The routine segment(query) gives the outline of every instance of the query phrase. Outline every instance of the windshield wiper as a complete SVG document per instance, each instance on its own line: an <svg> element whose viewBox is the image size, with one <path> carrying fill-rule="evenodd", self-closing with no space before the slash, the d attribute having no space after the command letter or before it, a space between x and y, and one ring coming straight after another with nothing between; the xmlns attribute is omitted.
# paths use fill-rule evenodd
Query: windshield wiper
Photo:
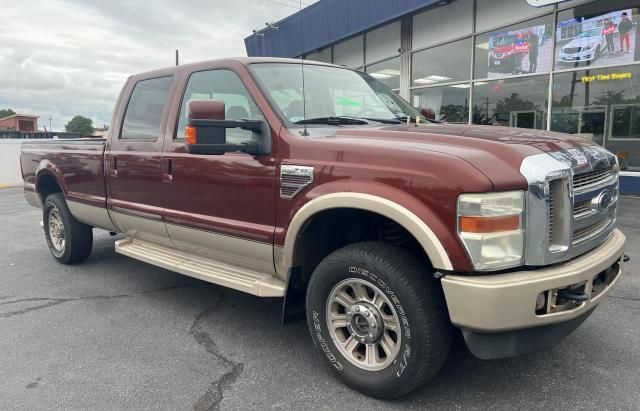
<svg viewBox="0 0 640 411"><path fill-rule="evenodd" d="M374 118L370 118L366 117L368 118L362 118L366 120L382 123L385 124L401 124L404 122L398 119L390 119Z"/></svg>
<svg viewBox="0 0 640 411"><path fill-rule="evenodd" d="M363 119L356 118L345 116L329 116L327 117L321 117L311 118L300 120L293 123L296 124L316 124L339 125L366 125L370 123Z"/></svg>

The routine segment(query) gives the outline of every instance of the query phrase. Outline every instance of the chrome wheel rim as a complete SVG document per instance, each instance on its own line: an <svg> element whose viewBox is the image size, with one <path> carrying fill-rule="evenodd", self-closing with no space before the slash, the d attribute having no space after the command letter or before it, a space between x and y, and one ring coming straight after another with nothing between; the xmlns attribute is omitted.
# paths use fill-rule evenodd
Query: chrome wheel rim
<svg viewBox="0 0 640 411"><path fill-rule="evenodd" d="M49 210L48 221L48 231L51 244L53 248L54 253L58 255L63 253L65 248L65 235L64 224L59 209L55 206Z"/></svg>
<svg viewBox="0 0 640 411"><path fill-rule="evenodd" d="M384 369L393 363L400 350L401 342L401 330L399 318L393 305L380 289L368 282L353 278L342 281L334 286L328 297L326 313L327 324L330 335L335 345L344 357L359 368L370 371L376 371Z"/></svg>

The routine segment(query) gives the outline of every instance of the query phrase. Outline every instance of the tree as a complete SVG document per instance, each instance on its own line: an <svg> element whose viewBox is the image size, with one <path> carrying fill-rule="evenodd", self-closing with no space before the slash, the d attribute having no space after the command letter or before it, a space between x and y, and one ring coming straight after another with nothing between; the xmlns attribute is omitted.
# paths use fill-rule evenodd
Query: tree
<svg viewBox="0 0 640 411"><path fill-rule="evenodd" d="M65 126L65 130L68 132L75 132L80 133L83 135L88 135L92 134L93 130L92 120L88 118L78 115L74 116Z"/></svg>
<svg viewBox="0 0 640 411"><path fill-rule="evenodd" d="M16 114L16 112L11 109L0 109L0 119L11 116Z"/></svg>

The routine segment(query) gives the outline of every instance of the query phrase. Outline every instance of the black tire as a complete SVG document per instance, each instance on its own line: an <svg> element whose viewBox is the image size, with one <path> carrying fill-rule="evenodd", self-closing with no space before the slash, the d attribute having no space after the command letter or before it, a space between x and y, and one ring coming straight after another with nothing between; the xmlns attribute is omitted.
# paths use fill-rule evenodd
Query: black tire
<svg viewBox="0 0 640 411"><path fill-rule="evenodd" d="M449 354L452 336L452 330L439 280L434 279L429 267L403 249L381 242L364 242L350 245L333 252L318 265L311 277L307 292L307 321L315 347L327 363L347 385L365 394L384 399L394 399L408 394L431 379L442 367ZM389 357L390 364L379 370L368 370L354 364L336 344L332 337L327 320L327 309L332 291L354 280L371 284L392 302L402 325L400 329L399 351L394 358Z"/></svg>
<svg viewBox="0 0 640 411"><path fill-rule="evenodd" d="M63 194L59 193L55 193L48 196L45 201L43 208L43 218L45 237L49 249L56 260L63 264L72 264L84 261L90 256L92 250L93 240L93 236L92 227L79 222L74 218L69 209ZM64 233L64 242L62 246L55 246L52 237L51 228L50 221L53 218L59 219L62 223L60 230Z"/></svg>

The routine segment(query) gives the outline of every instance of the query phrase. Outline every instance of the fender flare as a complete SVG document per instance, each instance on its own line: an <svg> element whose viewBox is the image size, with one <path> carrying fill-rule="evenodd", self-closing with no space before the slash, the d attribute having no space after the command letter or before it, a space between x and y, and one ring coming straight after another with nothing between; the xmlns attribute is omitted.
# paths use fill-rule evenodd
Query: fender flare
<svg viewBox="0 0 640 411"><path fill-rule="evenodd" d="M441 242L430 227L414 213L405 207L388 199L374 195L354 192L338 192L319 196L308 202L298 210L291 221L286 234L284 248L284 267L292 267L293 265L296 241L306 222L316 214L326 210L346 207L370 211L384 216L399 224L415 237L429 258L433 268L452 271L453 267L449 257Z"/></svg>
<svg viewBox="0 0 640 411"><path fill-rule="evenodd" d="M66 199L67 195L67 191L65 186L63 183L63 176L61 172L56 168L54 164L47 160L42 160L39 164L35 171L34 183L33 184L33 192L36 198L39 207L42 207L42 203L44 203L44 198L41 198L41 186L40 186L42 179L45 175L51 177L56 183L60 187L61 191Z"/></svg>

